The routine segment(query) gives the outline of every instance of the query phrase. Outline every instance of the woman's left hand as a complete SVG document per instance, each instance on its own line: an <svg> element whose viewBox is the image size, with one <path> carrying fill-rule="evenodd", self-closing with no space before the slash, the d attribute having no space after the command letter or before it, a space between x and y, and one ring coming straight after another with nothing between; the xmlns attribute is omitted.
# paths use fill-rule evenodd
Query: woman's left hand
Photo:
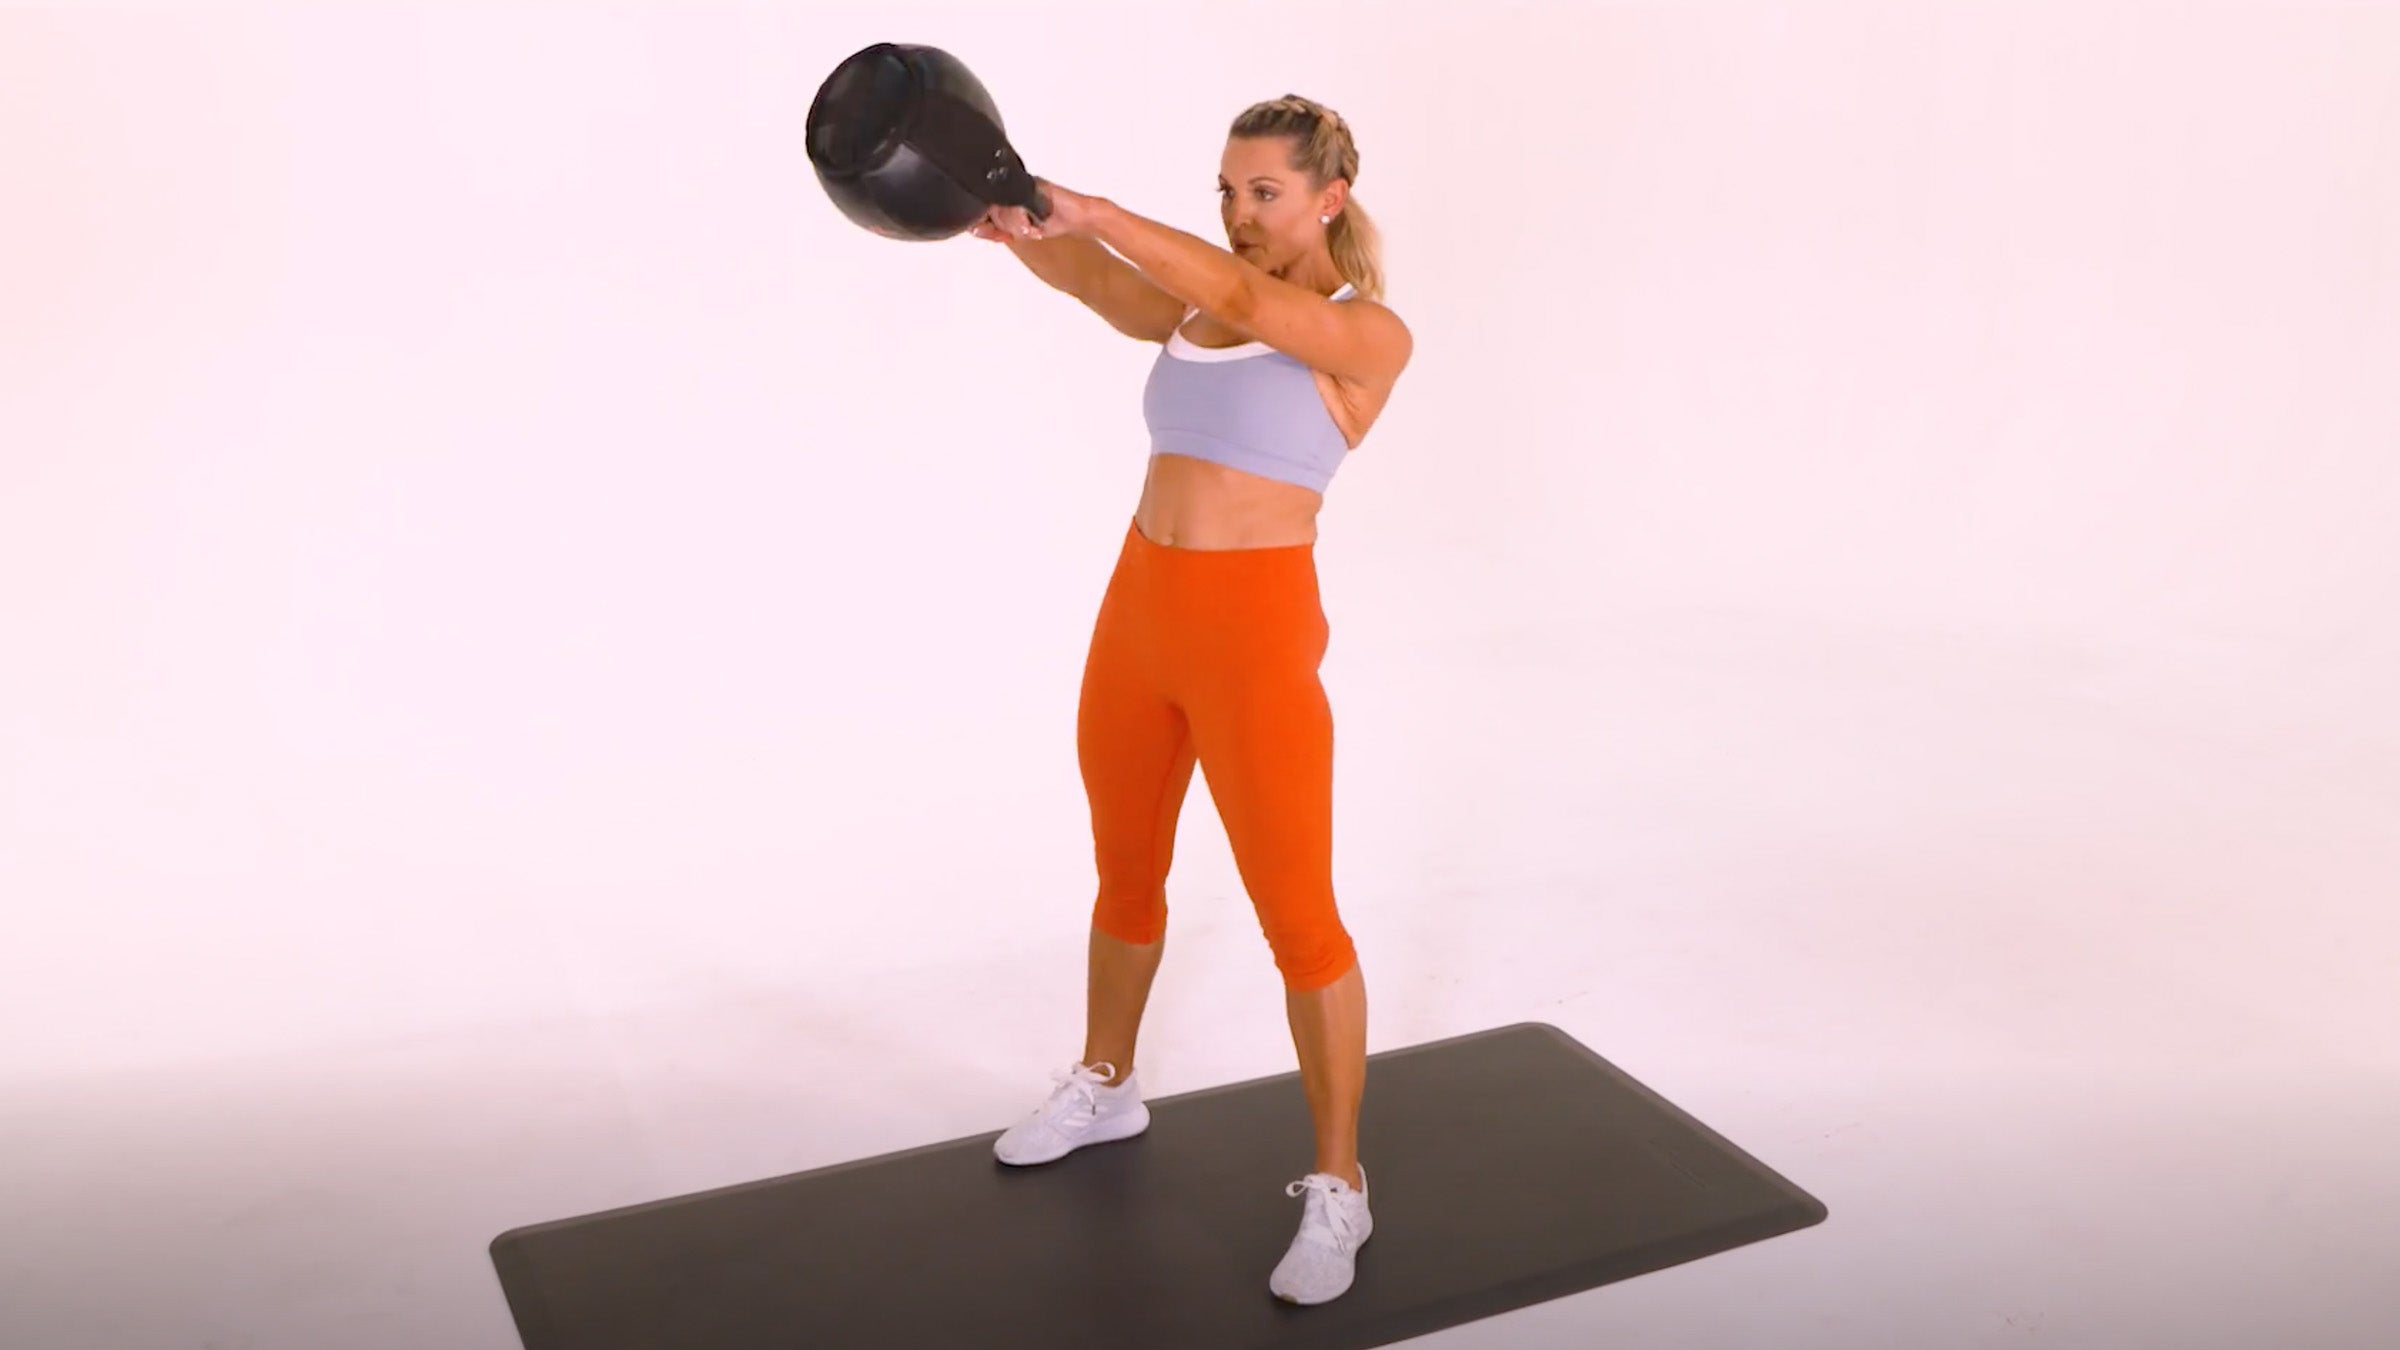
<svg viewBox="0 0 2400 1350"><path fill-rule="evenodd" d="M1074 192L1037 176L1035 181L1049 205L1049 214L1032 224L1031 238L1089 237L1096 222L1097 209L1102 199Z"/></svg>

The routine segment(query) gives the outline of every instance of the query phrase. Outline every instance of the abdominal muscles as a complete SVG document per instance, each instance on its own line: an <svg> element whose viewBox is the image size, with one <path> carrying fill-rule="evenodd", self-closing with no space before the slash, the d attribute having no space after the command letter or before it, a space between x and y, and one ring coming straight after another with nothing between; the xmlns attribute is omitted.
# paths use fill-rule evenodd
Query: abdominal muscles
<svg viewBox="0 0 2400 1350"><path fill-rule="evenodd" d="M1322 495L1314 490L1183 455L1152 454L1135 522L1144 536L1162 545L1200 549L1276 547L1314 542Z"/></svg>

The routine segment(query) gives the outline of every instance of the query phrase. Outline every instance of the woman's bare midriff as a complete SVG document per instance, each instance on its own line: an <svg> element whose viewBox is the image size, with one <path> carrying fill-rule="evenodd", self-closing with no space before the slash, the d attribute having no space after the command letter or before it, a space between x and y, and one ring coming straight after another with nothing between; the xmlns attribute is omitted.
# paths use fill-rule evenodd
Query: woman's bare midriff
<svg viewBox="0 0 2400 1350"><path fill-rule="evenodd" d="M1153 543L1198 551L1281 547L1315 542L1322 494L1302 486L1278 481L1184 455L1153 454L1134 521L1139 532Z"/></svg>

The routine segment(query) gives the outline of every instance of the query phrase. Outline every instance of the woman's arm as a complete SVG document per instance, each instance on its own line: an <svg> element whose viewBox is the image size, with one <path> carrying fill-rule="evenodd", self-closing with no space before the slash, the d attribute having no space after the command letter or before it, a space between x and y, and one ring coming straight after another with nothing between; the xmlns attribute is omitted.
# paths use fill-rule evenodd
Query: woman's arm
<svg viewBox="0 0 2400 1350"><path fill-rule="evenodd" d="M1230 321L1248 284L1245 274L1265 274L1232 253L1182 231L1124 209L1105 198L1087 197L1088 213L1084 227L1089 237L1124 259L1163 290L1217 319Z"/></svg>
<svg viewBox="0 0 2400 1350"><path fill-rule="evenodd" d="M1335 303L1307 288L1282 279L1198 237L1141 216L1102 198L1082 197L1078 229L1125 259L1160 288L1226 324L1316 369L1373 385L1393 383L1411 355L1413 340L1404 324L1385 306L1362 298ZM1045 182L1054 199L1063 191Z"/></svg>
<svg viewBox="0 0 2400 1350"><path fill-rule="evenodd" d="M1067 237L1023 238L995 234L984 236L1003 239L1015 257L1047 286L1080 300L1096 284L1102 266L1108 259L1108 253L1093 240Z"/></svg>
<svg viewBox="0 0 2400 1350"><path fill-rule="evenodd" d="M1185 318L1182 304L1091 238L1071 236L1025 238L979 225L977 236L1005 241L1014 255L1045 284L1078 300L1121 333L1142 340L1164 342Z"/></svg>

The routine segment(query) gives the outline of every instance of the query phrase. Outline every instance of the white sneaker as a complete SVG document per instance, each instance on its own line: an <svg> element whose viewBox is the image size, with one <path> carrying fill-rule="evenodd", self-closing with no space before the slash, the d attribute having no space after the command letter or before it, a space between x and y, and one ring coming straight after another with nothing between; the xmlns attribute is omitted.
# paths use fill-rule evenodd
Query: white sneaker
<svg viewBox="0 0 2400 1350"><path fill-rule="evenodd" d="M1312 1173L1285 1188L1288 1196L1307 1192L1300 1228L1286 1254L1270 1276L1270 1292L1286 1302L1308 1305L1326 1302L1345 1292L1354 1283L1356 1250L1370 1237L1374 1225L1363 1185L1367 1180L1362 1163L1359 1168L1362 1188L1354 1190L1345 1182L1327 1173Z"/></svg>
<svg viewBox="0 0 2400 1350"><path fill-rule="evenodd" d="M995 1141L995 1154L1001 1162L1013 1165L1049 1163L1084 1145L1125 1139L1146 1131L1151 1115L1139 1092L1136 1072L1128 1071L1122 1081L1111 1087L1105 1081L1115 1074L1115 1065L1104 1061L1096 1065L1075 1065L1050 1075L1058 1085L1038 1110L1005 1131Z"/></svg>

